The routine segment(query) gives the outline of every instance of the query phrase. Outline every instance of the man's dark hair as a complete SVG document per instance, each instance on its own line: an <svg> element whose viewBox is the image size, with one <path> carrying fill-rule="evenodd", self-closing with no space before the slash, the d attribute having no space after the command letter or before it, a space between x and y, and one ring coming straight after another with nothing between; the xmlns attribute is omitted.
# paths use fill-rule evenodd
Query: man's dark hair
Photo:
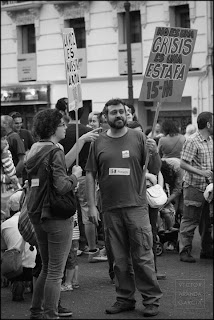
<svg viewBox="0 0 214 320"><path fill-rule="evenodd" d="M68 110L68 99L65 97L58 99L57 104L56 102L55 108L61 111L66 112L64 111Z"/></svg>
<svg viewBox="0 0 214 320"><path fill-rule="evenodd" d="M22 118L21 114L18 112L14 111L10 113L9 116L11 116L13 119L18 118Z"/></svg>
<svg viewBox="0 0 214 320"><path fill-rule="evenodd" d="M108 106L115 105L117 105L122 104L124 107L125 110L125 105L124 101L118 98L114 98L116 99L111 99L107 101L102 111L105 115L108 115Z"/></svg>
<svg viewBox="0 0 214 320"><path fill-rule="evenodd" d="M212 121L213 113L209 112L203 112L199 114L197 120L198 129L200 130L206 128L207 124L207 122L208 122L212 124Z"/></svg>

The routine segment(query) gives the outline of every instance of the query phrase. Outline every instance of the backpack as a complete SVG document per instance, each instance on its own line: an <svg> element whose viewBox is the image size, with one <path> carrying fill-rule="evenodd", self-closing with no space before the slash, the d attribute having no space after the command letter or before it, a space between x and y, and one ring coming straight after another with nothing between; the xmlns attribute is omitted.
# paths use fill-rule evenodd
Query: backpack
<svg viewBox="0 0 214 320"><path fill-rule="evenodd" d="M27 203L29 198L29 185L25 186L24 185L20 201L20 205L21 209L20 210L20 214L18 222L18 228L20 233L25 241L29 243L31 245L30 250L34 251L33 250L32 246L37 246L37 242L35 233L33 225L30 220L28 213L27 207Z"/></svg>

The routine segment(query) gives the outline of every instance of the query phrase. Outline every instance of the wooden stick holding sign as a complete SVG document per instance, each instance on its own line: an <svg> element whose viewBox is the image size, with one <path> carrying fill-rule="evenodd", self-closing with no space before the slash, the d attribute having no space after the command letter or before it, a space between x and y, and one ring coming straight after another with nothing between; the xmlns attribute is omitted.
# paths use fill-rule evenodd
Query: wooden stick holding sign
<svg viewBox="0 0 214 320"><path fill-rule="evenodd" d="M147 168L149 161L150 154L148 150L147 149L147 153L144 167L142 178L140 190L140 194L142 194L142 192L145 180ZM154 122L153 123L151 135L151 138L153 138L155 129L157 122L158 118L161 105L161 103L159 102L157 102L157 106L155 114Z"/></svg>
<svg viewBox="0 0 214 320"><path fill-rule="evenodd" d="M77 144L76 153L76 164L78 167L79 163L79 143L78 138L79 140L79 135L78 120L78 109L75 109L75 113L76 125L76 146Z"/></svg>
<svg viewBox="0 0 214 320"><path fill-rule="evenodd" d="M156 27L155 33L149 58L143 80L139 101L156 101L158 102L153 125L152 134L152 139L153 136L159 113L161 103L166 102L180 102L181 100L192 56L197 34L197 30L194 29L180 28ZM146 171L149 160L149 154L146 159L140 191L142 192L145 179Z"/></svg>
<svg viewBox="0 0 214 320"><path fill-rule="evenodd" d="M79 145L78 140L79 136L78 115L78 109L83 106L82 102L81 81L80 71L78 59L78 53L75 36L73 28L64 28L63 31L63 42L65 61L65 67L67 83L68 99L68 111L75 111L76 127L76 142L77 146L76 157L76 165L79 165Z"/></svg>

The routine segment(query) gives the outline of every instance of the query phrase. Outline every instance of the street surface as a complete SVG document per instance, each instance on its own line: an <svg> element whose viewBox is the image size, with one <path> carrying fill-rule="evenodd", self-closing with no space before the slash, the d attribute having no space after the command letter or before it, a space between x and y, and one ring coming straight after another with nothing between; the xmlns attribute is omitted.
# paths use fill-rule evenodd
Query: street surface
<svg viewBox="0 0 214 320"><path fill-rule="evenodd" d="M163 297L160 302L159 314L151 318L156 319L213 319L213 260L202 260L199 258L200 254L200 238L196 229L196 234L193 243L193 249L192 254L197 259L196 263L188 263L180 262L178 253L165 251L162 255L157 258L158 266L159 273L166 273L167 279L159 281L163 293ZM104 312L106 308L112 305L115 301L116 294L114 285L110 283L110 279L108 275L108 262L88 263L86 253L78 257L79 265L79 278L80 288L67 292L61 292L62 306L71 308L73 312L73 317L68 317L63 319L139 319L144 318L142 312L144 308L141 299L141 295L136 290L136 299L137 301L135 310L130 312L125 312L114 315L108 315ZM1 289L1 319L29 319L30 312L29 311L32 293L25 294L25 301L21 302L12 302L10 288L6 287Z"/></svg>

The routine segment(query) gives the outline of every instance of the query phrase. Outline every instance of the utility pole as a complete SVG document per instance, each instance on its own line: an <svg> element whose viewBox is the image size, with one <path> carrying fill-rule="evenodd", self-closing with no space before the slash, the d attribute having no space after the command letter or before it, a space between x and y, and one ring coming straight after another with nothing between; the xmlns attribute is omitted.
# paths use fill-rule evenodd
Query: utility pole
<svg viewBox="0 0 214 320"><path fill-rule="evenodd" d="M125 15L126 27L127 47L127 56L128 74L128 97L129 103L133 105L133 93L132 74L132 63L131 52L131 48L130 29L130 5L129 1L126 1L124 4L125 11L126 11Z"/></svg>

